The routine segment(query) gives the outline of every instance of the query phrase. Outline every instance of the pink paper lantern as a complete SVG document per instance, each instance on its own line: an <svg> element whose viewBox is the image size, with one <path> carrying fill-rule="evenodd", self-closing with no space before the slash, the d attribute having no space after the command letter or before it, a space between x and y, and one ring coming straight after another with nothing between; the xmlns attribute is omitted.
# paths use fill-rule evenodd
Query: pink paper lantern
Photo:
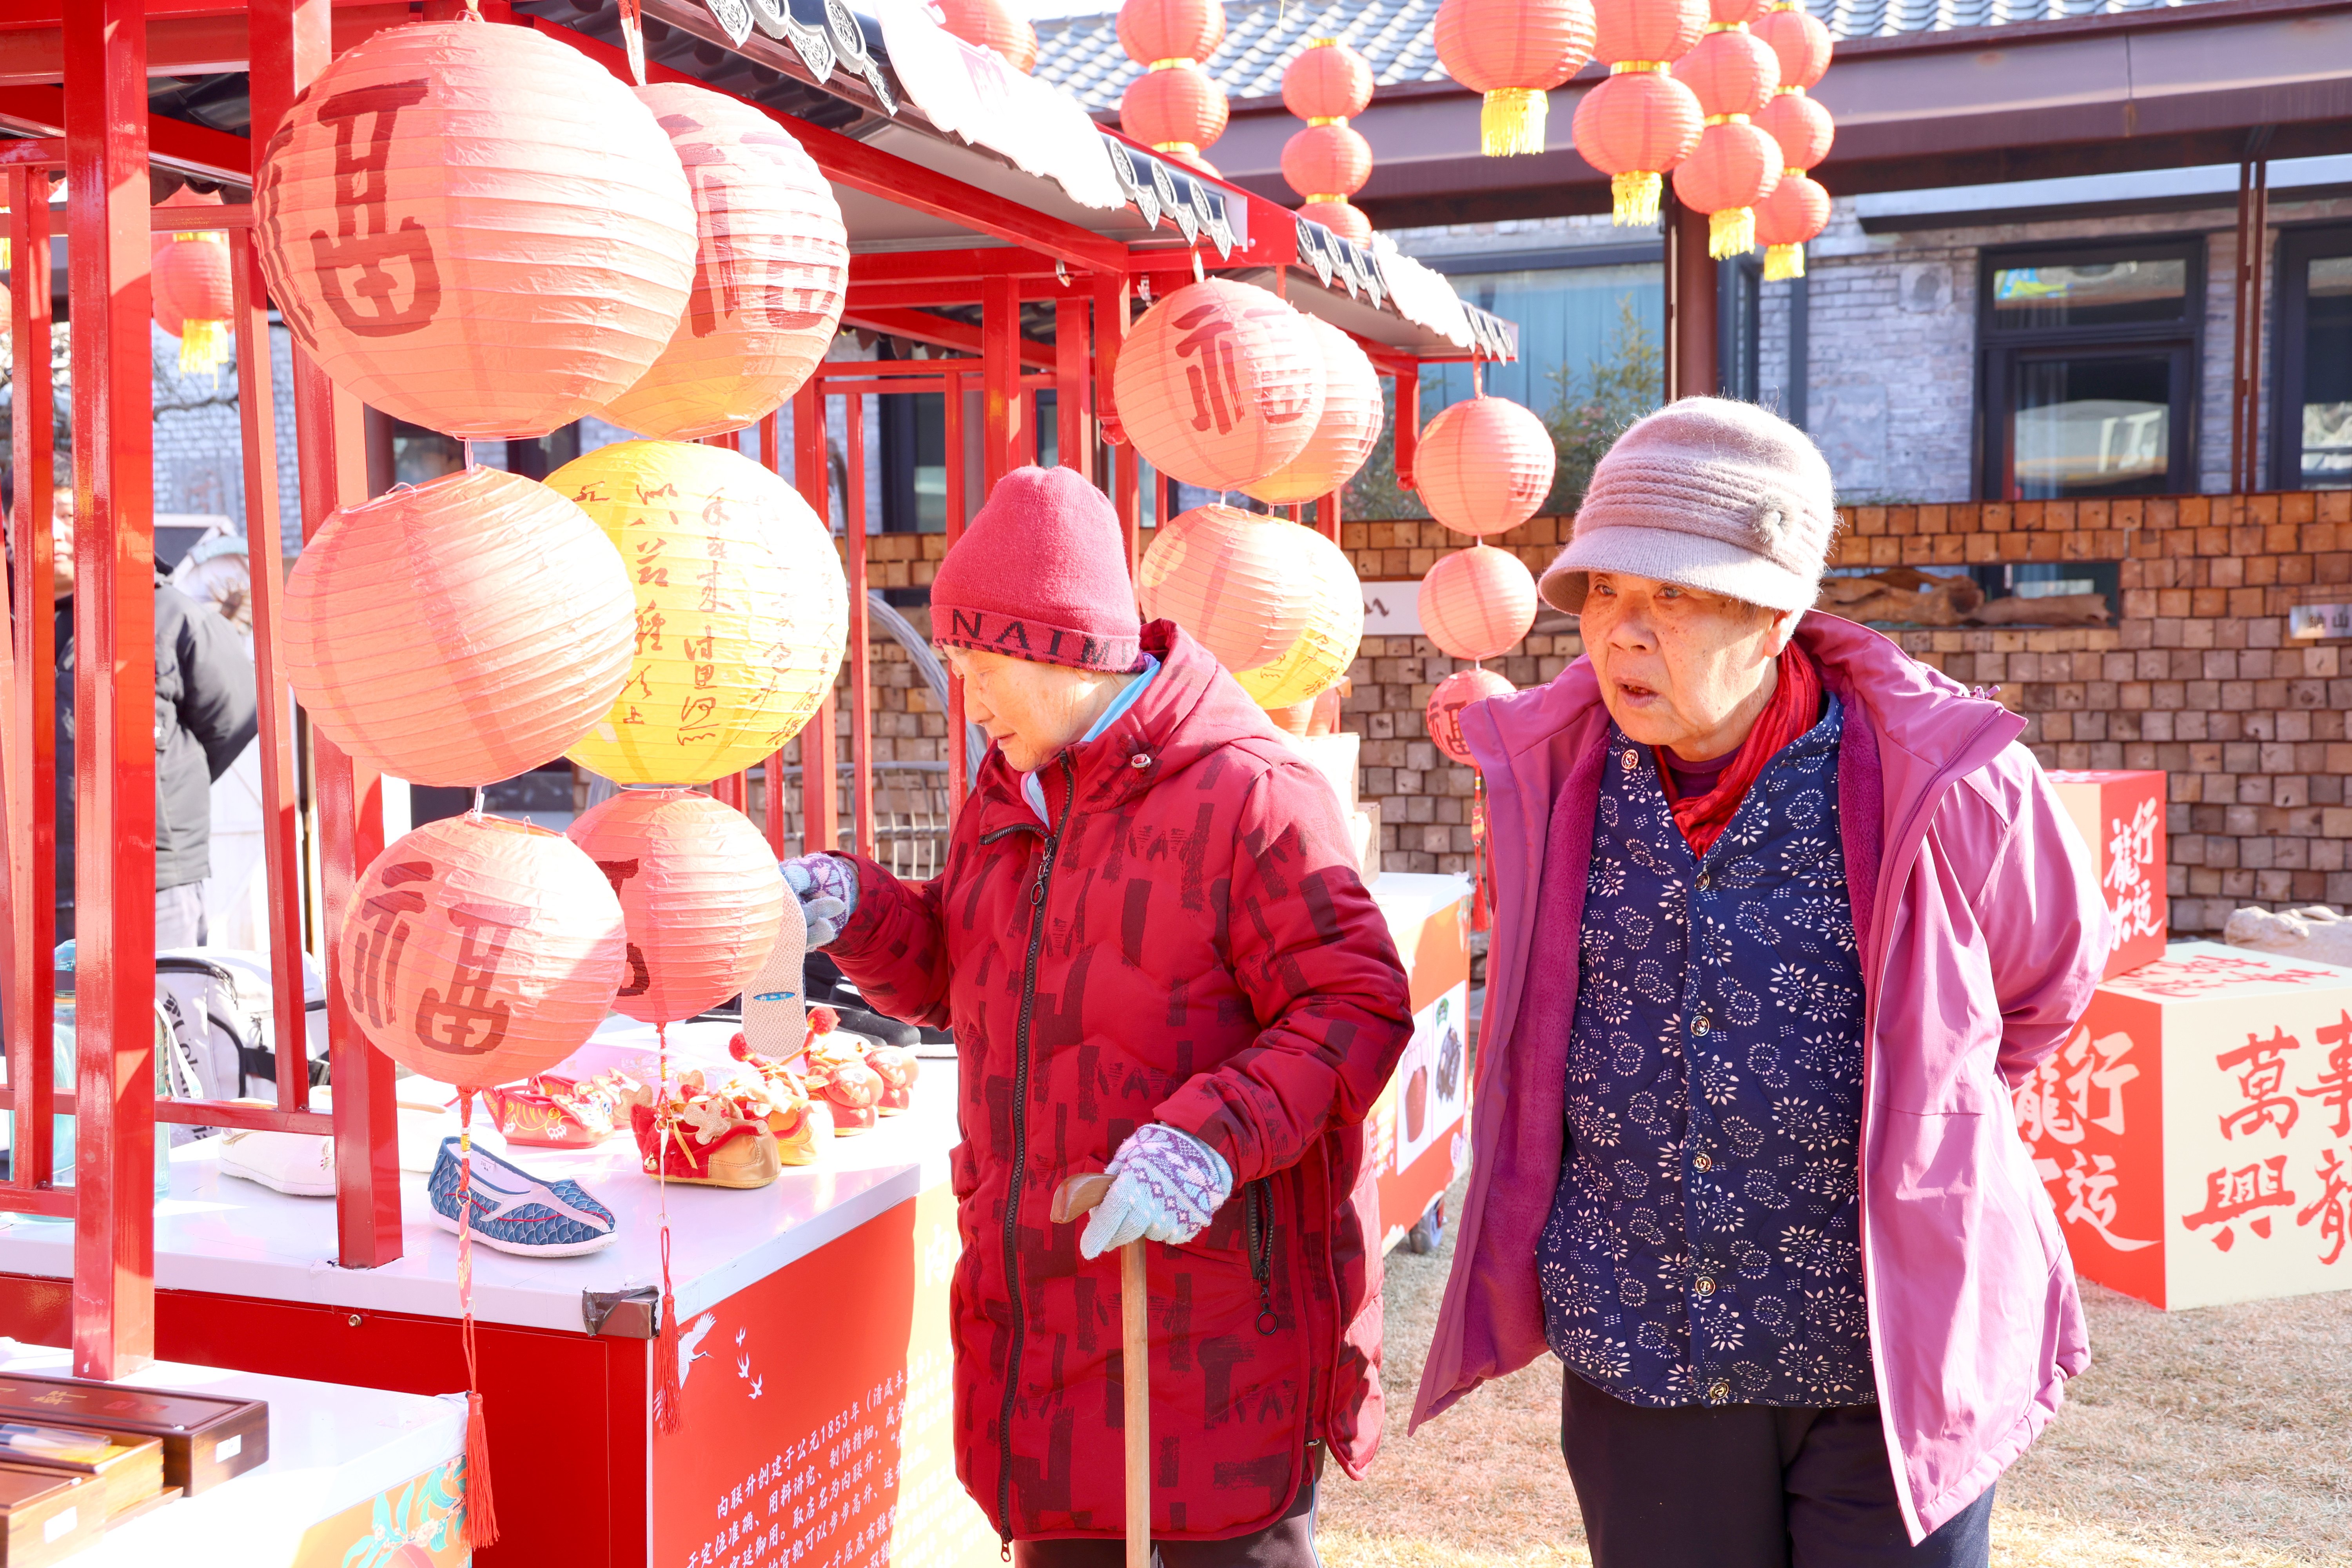
<svg viewBox="0 0 2352 1568"><path fill-rule="evenodd" d="M797 141L768 116L733 98L680 82L636 89L636 97L654 113L686 168L697 212L698 253L692 290L666 348L646 373L605 407L603 417L627 429L663 439L690 440L745 428L772 412L802 386L835 339L844 304L848 262L845 229L830 184Z"/></svg>
<svg viewBox="0 0 2352 1568"><path fill-rule="evenodd" d="M606 713L628 679L635 637L635 598L622 555L582 508L544 484L492 468L457 472L331 513L303 552L287 583L280 620L286 670L299 699L326 735L352 754L414 784L472 787L508 778L559 757Z"/></svg>
<svg viewBox="0 0 2352 1568"><path fill-rule="evenodd" d="M1311 606L1300 544L1306 531L1286 520L1213 503L1182 513L1160 529L1138 572L1139 606L1146 620L1171 619L1205 647L1228 671L1238 673L1268 664L1292 646L1307 626Z"/></svg>
<svg viewBox="0 0 2352 1568"><path fill-rule="evenodd" d="M1114 375L1114 404L1129 443L1158 469L1174 479L1217 491L1235 489L1289 463L1306 448L1319 422L1324 398L1323 353L1300 313L1267 291L1217 278L1181 287L1160 300L1134 325L1120 350Z"/></svg>
<svg viewBox="0 0 2352 1568"><path fill-rule="evenodd" d="M1413 484L1433 518L1454 531L1479 536L1506 532L1532 517L1549 493L1556 469L1556 449L1548 426L1526 406L1500 397L1482 395L1448 406L1425 426L1413 461Z"/></svg>
<svg viewBox="0 0 2352 1568"><path fill-rule="evenodd" d="M1472 703L1515 690L1510 681L1496 671L1475 667L1452 673L1438 683L1426 708L1425 718L1428 733L1440 751L1455 762L1467 763L1473 760L1461 732L1460 712Z"/></svg>
<svg viewBox="0 0 2352 1568"><path fill-rule="evenodd" d="M1348 335L1321 318L1301 313L1321 351L1325 390L1324 407L1306 447L1286 465L1242 487L1250 496L1272 505L1305 504L1338 490L1362 467L1379 440L1386 414L1379 377L1368 356Z"/></svg>
<svg viewBox="0 0 2352 1568"><path fill-rule="evenodd" d="M394 841L366 868L347 900L335 956L341 988L364 1035L395 1061L429 1079L470 1090L519 1080L551 1068L582 1046L605 1016L624 973L625 946L621 905L595 864L561 834L505 818L469 816L434 822Z"/></svg>
<svg viewBox="0 0 2352 1568"><path fill-rule="evenodd" d="M1524 639L1534 621L1538 605L1536 582L1525 564L1507 552L1481 543L1440 558L1424 577L1416 600L1423 631L1441 650L1453 658L1475 661L1496 657Z"/></svg>
<svg viewBox="0 0 2352 1568"><path fill-rule="evenodd" d="M627 789L579 816L568 836L607 879L620 903L626 932L626 969L613 1004L614 1010L643 1022L665 1024L690 1018L741 993L770 958L782 928L785 893L772 848L747 817L707 795L684 788Z"/></svg>

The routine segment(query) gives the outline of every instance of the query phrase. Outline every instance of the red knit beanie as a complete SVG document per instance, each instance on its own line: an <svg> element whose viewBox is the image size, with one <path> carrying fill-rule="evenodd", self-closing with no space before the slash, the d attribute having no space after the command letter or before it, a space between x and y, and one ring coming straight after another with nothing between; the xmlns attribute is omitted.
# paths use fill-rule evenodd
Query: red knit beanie
<svg viewBox="0 0 2352 1568"><path fill-rule="evenodd" d="M931 592L932 633L935 643L1079 668L1121 673L1141 668L1140 621L1127 570L1117 516L1108 498L1071 468L1024 467L1003 477L937 571Z"/></svg>

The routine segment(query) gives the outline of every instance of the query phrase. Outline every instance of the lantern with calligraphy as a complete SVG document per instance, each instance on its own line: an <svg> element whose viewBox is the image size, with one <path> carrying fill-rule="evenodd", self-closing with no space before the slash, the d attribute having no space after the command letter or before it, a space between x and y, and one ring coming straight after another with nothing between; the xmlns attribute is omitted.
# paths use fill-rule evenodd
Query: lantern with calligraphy
<svg viewBox="0 0 2352 1568"><path fill-rule="evenodd" d="M1360 244L1370 242L1370 222L1348 199L1368 181L1373 158L1368 142L1348 122L1368 107L1374 87L1370 63L1349 47L1331 37L1311 38L1286 69L1283 89L1285 106L1308 124L1287 142L1281 158L1285 179L1304 200L1300 215Z"/></svg>
<svg viewBox="0 0 2352 1568"><path fill-rule="evenodd" d="M1538 153L1544 151L1549 90L1571 78L1592 54L1595 14L1591 0L1443 0L1434 22L1434 46L1442 66L1459 84L1482 94L1481 152L1487 156Z"/></svg>
<svg viewBox="0 0 2352 1568"><path fill-rule="evenodd" d="M677 331L696 267L696 223L684 173L651 112L599 64L532 29L464 19L385 27L334 58L294 103L257 161L255 237L270 291L295 339L337 384L389 416L467 439L534 438L600 409L645 374Z"/></svg>
<svg viewBox="0 0 2352 1568"><path fill-rule="evenodd" d="M156 324L181 342L179 363L183 373L215 370L229 358L235 302L226 237L220 230L192 230L155 236L151 256L151 310ZM219 207L223 200L217 193L204 195L184 186L157 205L162 209Z"/></svg>
<svg viewBox="0 0 2352 1568"><path fill-rule="evenodd" d="M1509 680L1496 671L1475 667L1454 672L1437 684L1424 712L1429 736L1443 753L1459 763L1473 761L1462 736L1460 716L1463 710L1472 703L1515 690Z"/></svg>
<svg viewBox="0 0 2352 1568"><path fill-rule="evenodd" d="M798 142L767 115L733 98L685 83L663 83L635 90L669 137L688 174L697 213L699 249L692 289L667 348L644 375L604 408L602 417L630 431L686 441L744 428L774 410L804 383L835 338L844 303L848 260L845 229L831 186Z"/></svg>
<svg viewBox="0 0 2352 1568"><path fill-rule="evenodd" d="M1293 529L1296 578L1307 605L1306 626L1286 649L1268 663L1237 674L1236 679L1254 701L1267 710L1286 708L1318 697L1339 684L1352 663L1361 641L1364 612L1361 585L1340 547L1313 529L1285 524Z"/></svg>
<svg viewBox="0 0 2352 1568"><path fill-rule="evenodd" d="M1158 469L1181 481L1220 491L1237 489L1291 462L1306 448L1318 426L1324 401L1323 353L1300 313L1265 290L1216 278L1181 287L1160 299L1136 321L1121 348L1113 375L1115 405L1130 444Z"/></svg>
<svg viewBox="0 0 2352 1568"><path fill-rule="evenodd" d="M1549 430L1533 412L1511 400L1481 395L1451 405L1438 414L1424 429L1417 446L1413 468L1414 486L1434 519L1455 531L1478 536L1505 532L1531 518L1550 492L1558 454Z"/></svg>
<svg viewBox="0 0 2352 1568"><path fill-rule="evenodd" d="M781 929L785 894L772 849L746 816L705 795L681 788L625 789L580 816L567 835L602 870L620 901L626 934L626 967L612 1006L625 1016L662 1025L692 1017L742 993L768 960Z"/></svg>
<svg viewBox="0 0 2352 1568"><path fill-rule="evenodd" d="M1779 179L1781 163L1778 143L1751 120L1769 100L1777 82L1778 60L1769 47L1739 26L1714 28L1674 67L1675 77L1691 88L1706 117L1698 144L1674 173L1675 195L1683 204L1710 216L1709 254L1719 260L1754 248L1754 207L1768 197Z"/></svg>
<svg viewBox="0 0 2352 1568"><path fill-rule="evenodd" d="M1269 663L1287 650L1306 629L1313 605L1304 552L1297 541L1307 531L1285 520L1213 503L1183 512L1159 530L1138 571L1139 602L1146 620L1171 619L1205 647L1228 671L1242 672Z"/></svg>
<svg viewBox="0 0 2352 1568"><path fill-rule="evenodd" d="M1383 428L1385 411L1378 374L1364 352L1347 334L1322 319L1300 313L1321 350L1325 389L1323 409L1306 447L1286 465L1242 487L1250 496L1273 505L1304 504L1337 491L1364 465Z"/></svg>
<svg viewBox="0 0 2352 1568"><path fill-rule="evenodd" d="M618 698L568 752L576 763L624 784L700 784L737 772L782 748L829 695L846 640L847 598L842 567L829 531L793 489L760 464L730 449L708 445L639 441L604 447L559 468L547 484L587 512L622 552L635 596L635 651Z"/></svg>
<svg viewBox="0 0 2352 1568"><path fill-rule="evenodd" d="M1690 154L1703 131L1704 116L1695 94L1669 73L1669 65L1699 40L1708 15L1703 0L1595 0L1595 59L1611 65L1611 75L1592 87L1579 104L1573 124L1574 145L1585 161L1612 176L1612 223L1621 226L1656 223L1664 174Z"/></svg>
<svg viewBox="0 0 2352 1568"><path fill-rule="evenodd" d="M1538 605L1535 580L1524 563L1503 550L1480 543L1440 558L1425 575L1417 597L1419 616L1425 634L1442 651L1454 658L1475 661L1496 657L1524 639L1533 624Z"/></svg>
<svg viewBox="0 0 2352 1568"><path fill-rule="evenodd" d="M977 47L993 50L1019 73L1032 73L1039 52L1034 27L1003 0L933 0L942 13L945 29Z"/></svg>
<svg viewBox="0 0 2352 1568"><path fill-rule="evenodd" d="M288 679L321 731L350 753L411 783L471 788L508 778L559 757L606 713L628 676L636 626L628 574L614 546L580 508L544 484L491 468L463 470L334 511L322 523L289 575L279 621Z"/></svg>

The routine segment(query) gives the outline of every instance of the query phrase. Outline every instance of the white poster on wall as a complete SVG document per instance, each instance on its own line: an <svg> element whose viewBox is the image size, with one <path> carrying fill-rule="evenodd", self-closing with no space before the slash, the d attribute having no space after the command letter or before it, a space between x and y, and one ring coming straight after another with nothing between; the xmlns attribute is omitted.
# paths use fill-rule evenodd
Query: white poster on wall
<svg viewBox="0 0 2352 1568"><path fill-rule="evenodd" d="M1382 637L1414 637L1423 634L1418 613L1419 579L1368 581L1360 583L1364 606L1364 635Z"/></svg>

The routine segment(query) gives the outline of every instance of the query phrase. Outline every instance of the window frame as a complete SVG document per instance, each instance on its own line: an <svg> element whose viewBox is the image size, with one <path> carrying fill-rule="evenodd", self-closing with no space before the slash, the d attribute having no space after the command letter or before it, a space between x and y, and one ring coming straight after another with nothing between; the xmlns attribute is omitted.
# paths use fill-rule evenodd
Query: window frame
<svg viewBox="0 0 2352 1568"><path fill-rule="evenodd" d="M2207 314L2208 239L2202 234L2176 234L1983 247L1979 251L1974 410L1977 500L2011 501L2011 454L2008 448L2019 360L2148 353L2158 349L2173 353L2179 381L2168 429L2168 461L2165 493L2195 493L2198 488L2203 341ZM2139 259L2184 261L2182 313L2175 321L2052 327L2006 327L1996 323L1992 284L1999 270L2020 266L2051 266Z"/></svg>
<svg viewBox="0 0 2352 1568"><path fill-rule="evenodd" d="M2352 255L2352 223L2336 219L2279 227L2272 260L2273 285L2268 416L2269 453L2263 469L2271 490L2303 490L2301 414L2304 400L2309 265L2314 260Z"/></svg>

